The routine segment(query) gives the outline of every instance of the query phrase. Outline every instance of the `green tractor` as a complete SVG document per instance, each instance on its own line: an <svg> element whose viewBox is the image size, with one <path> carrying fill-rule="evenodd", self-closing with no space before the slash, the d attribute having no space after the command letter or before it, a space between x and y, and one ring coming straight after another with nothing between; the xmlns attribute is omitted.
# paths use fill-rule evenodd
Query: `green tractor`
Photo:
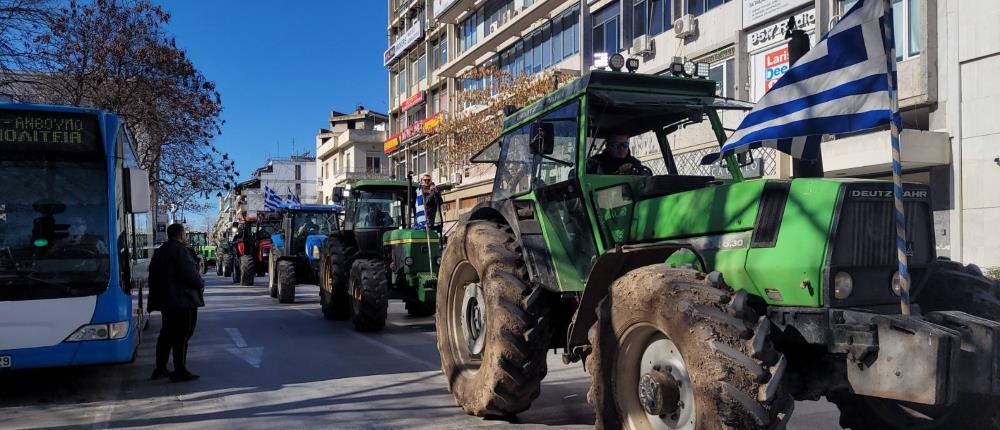
<svg viewBox="0 0 1000 430"><path fill-rule="evenodd" d="M710 126L719 142L726 140L719 111L750 108L744 103L715 97L716 82L698 79L593 71L505 118L502 137L474 157L473 162L495 163L498 171L491 199L470 210L451 234L439 270L437 337L442 369L459 407L476 416L504 416L525 411L539 394L548 350L561 347L565 363L583 360L593 381L588 396L601 428L782 429L792 411L793 401L827 398L840 408L842 425L849 428L910 429L995 428L1000 419L1000 310L996 285L970 267L936 257L928 187L905 186L914 314L902 315L894 238L892 184L884 181L844 179L743 179L737 157L724 157L725 177L681 175L668 140L677 129L700 123ZM613 174L600 174L607 142L642 134L656 138L656 157Z"/></svg>
<svg viewBox="0 0 1000 430"><path fill-rule="evenodd" d="M412 182L397 180L359 180L346 192L345 211L341 235L328 241L322 252L320 280L321 308L326 319L351 319L358 331L381 331L385 326L389 298L402 299L410 316L426 316L434 314L437 282L436 273L441 253L440 235L432 229L412 229L414 193Z"/></svg>
<svg viewBox="0 0 1000 430"><path fill-rule="evenodd" d="M279 228L270 238L271 243L268 260L268 287L271 297L278 299L280 303L294 303L297 284L314 284L318 282L318 268L320 252L328 238L338 234L338 216L340 209L337 205L287 204L278 208Z"/></svg>
<svg viewBox="0 0 1000 430"><path fill-rule="evenodd" d="M199 257L199 269L201 274L206 274L210 265L216 264L216 246L208 244L207 234L204 232L188 232L188 239L191 246Z"/></svg>

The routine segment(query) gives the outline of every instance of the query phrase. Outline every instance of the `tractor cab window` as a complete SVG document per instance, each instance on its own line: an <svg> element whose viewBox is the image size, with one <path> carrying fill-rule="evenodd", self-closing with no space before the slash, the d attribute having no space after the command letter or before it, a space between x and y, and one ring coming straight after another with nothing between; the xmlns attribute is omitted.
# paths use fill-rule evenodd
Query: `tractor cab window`
<svg viewBox="0 0 1000 430"><path fill-rule="evenodd" d="M397 221L392 216L392 208L395 197L391 192L371 192L361 191L357 202L354 209L356 212L356 228L391 228L397 226Z"/></svg>

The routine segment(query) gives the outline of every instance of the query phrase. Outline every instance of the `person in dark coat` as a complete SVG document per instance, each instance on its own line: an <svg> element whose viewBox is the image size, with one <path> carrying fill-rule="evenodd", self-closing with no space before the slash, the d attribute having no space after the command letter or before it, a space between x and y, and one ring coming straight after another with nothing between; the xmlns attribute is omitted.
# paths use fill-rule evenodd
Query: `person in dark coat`
<svg viewBox="0 0 1000 430"><path fill-rule="evenodd" d="M587 174L610 175L639 175L648 174L639 160L631 155L629 147L629 136L622 134L612 134L608 138L603 151L601 153L591 157L587 160L586 167Z"/></svg>
<svg viewBox="0 0 1000 430"><path fill-rule="evenodd" d="M173 224L167 227L168 241L155 250L149 265L149 287L148 312L159 311L162 317L161 329L156 346L156 367L151 378L155 380L168 375L172 383L198 379L198 375L191 373L186 366L186 362L189 340L193 334L197 320L197 308L204 306L203 292L204 282L200 275L193 250L187 247L187 234L182 224ZM172 351L174 371L167 373L167 363Z"/></svg>
<svg viewBox="0 0 1000 430"><path fill-rule="evenodd" d="M428 225L434 228L437 216L440 209L443 204L443 200L436 186L431 180L431 176L424 174L421 179L420 189L423 194L426 220Z"/></svg>

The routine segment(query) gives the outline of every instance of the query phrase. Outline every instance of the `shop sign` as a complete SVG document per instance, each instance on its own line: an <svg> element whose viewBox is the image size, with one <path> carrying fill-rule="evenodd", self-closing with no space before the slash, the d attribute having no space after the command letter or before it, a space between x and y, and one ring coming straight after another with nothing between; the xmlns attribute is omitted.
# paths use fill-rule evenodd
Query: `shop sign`
<svg viewBox="0 0 1000 430"><path fill-rule="evenodd" d="M417 20L417 24L405 32L397 39L395 43L386 50L384 54L384 65L387 66L396 58L407 49L417 42L424 35L423 20Z"/></svg>
<svg viewBox="0 0 1000 430"><path fill-rule="evenodd" d="M743 0L743 23L744 29L793 9L806 4L813 3L813 0Z"/></svg>
<svg viewBox="0 0 1000 430"><path fill-rule="evenodd" d="M448 9L456 0L433 0L433 13L435 18L439 17L442 13Z"/></svg>
<svg viewBox="0 0 1000 430"><path fill-rule="evenodd" d="M444 112L440 112L424 120L421 128L424 134L431 134L435 132L440 125L443 120Z"/></svg>
<svg viewBox="0 0 1000 430"><path fill-rule="evenodd" d="M385 154L389 154L395 151L399 147L400 139L400 134L396 134L385 141L383 147Z"/></svg>
<svg viewBox="0 0 1000 430"><path fill-rule="evenodd" d="M789 69L789 56L788 47L785 46L778 49L768 52L764 54L764 92L769 91L777 82Z"/></svg>
<svg viewBox="0 0 1000 430"><path fill-rule="evenodd" d="M417 93L400 103L400 108L402 111L406 111L424 102L424 91L418 91Z"/></svg>
<svg viewBox="0 0 1000 430"><path fill-rule="evenodd" d="M771 24L747 34L747 50L751 52L785 40L785 34L787 30L788 19L786 17ZM796 28L809 32L815 29L816 21L814 9L795 15Z"/></svg>

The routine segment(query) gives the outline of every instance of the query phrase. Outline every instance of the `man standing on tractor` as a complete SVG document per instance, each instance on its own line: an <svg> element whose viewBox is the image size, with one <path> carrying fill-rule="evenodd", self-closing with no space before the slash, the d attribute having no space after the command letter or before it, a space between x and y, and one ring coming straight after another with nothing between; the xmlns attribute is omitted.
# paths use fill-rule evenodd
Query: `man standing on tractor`
<svg viewBox="0 0 1000 430"><path fill-rule="evenodd" d="M613 133L608 136L602 152L589 158L586 165L587 174L615 175L638 175L649 176L653 173L630 153L629 144L629 135L618 133Z"/></svg>
<svg viewBox="0 0 1000 430"><path fill-rule="evenodd" d="M425 209L425 214L428 226L432 228L436 225L435 221L438 212L443 202L441 195L436 186L432 181L430 175L425 174L421 178L421 191L423 194L423 201Z"/></svg>

